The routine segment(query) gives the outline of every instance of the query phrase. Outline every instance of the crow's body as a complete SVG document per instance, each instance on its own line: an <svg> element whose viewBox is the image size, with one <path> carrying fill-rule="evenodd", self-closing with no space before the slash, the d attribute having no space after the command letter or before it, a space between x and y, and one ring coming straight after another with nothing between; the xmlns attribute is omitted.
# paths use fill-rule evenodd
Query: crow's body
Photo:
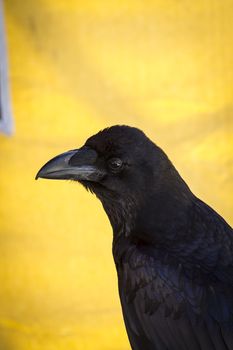
<svg viewBox="0 0 233 350"><path fill-rule="evenodd" d="M116 126L105 130L88 139L84 147L79 150L71 151L50 161L38 172L38 177L57 178L69 178L80 181L83 185L93 191L101 201L113 228L113 255L117 270L120 298L127 332L133 350L233 350L233 230L215 211L196 197L192 193L162 150L155 145L139 130L124 126Z"/></svg>
<svg viewBox="0 0 233 350"><path fill-rule="evenodd" d="M214 350L233 349L233 282L232 245L233 241L231 228L213 211L203 203L196 199L190 209L190 226L187 226L187 233L197 229L197 237L192 237L187 240L178 241L170 246L162 245L152 246L139 240L134 243L128 238L119 238L119 242L114 243L113 250L118 274L119 290L125 322L129 338L133 349L158 350Z"/></svg>

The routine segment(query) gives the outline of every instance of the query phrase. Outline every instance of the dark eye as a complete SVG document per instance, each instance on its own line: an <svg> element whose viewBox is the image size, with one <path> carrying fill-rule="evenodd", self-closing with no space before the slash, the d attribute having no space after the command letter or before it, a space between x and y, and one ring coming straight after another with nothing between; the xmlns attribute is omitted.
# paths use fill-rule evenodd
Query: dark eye
<svg viewBox="0 0 233 350"><path fill-rule="evenodd" d="M112 158L108 160L108 165L111 170L115 170L115 171L120 169L122 167L123 163L121 159L117 158Z"/></svg>

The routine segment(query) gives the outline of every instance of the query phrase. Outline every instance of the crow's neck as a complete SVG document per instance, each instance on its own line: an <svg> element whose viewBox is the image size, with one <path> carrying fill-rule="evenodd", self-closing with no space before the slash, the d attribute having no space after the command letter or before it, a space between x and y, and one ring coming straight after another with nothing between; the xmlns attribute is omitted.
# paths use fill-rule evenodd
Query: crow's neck
<svg viewBox="0 0 233 350"><path fill-rule="evenodd" d="M129 196L117 201L106 201L102 203L112 225L114 236L114 240L118 242L118 238L122 236L127 237L130 241L148 244L163 245L168 246L178 240L183 240L188 228L191 208L195 199L193 194L174 168L172 168L170 176L163 178L161 186L157 181L155 186L148 187L148 190L139 192L135 195Z"/></svg>
<svg viewBox="0 0 233 350"><path fill-rule="evenodd" d="M120 199L108 200L102 200L103 207L109 218L113 231L114 237L124 236L127 237L130 235L135 225L137 215L137 211L135 209L137 206L137 202L132 196L128 196Z"/></svg>

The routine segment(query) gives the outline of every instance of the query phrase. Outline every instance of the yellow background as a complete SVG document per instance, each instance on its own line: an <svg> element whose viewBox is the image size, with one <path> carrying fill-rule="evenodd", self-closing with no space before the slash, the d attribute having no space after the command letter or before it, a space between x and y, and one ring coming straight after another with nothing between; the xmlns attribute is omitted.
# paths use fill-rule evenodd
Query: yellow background
<svg viewBox="0 0 233 350"><path fill-rule="evenodd" d="M16 130L12 137L0 136L0 238L1 242L0 267L0 350L129 350L118 299L116 275L111 254L111 229L100 203L78 184L59 181L34 181L34 176L43 163L58 153L81 146L88 136L109 125L120 123L133 125L141 128L166 151L194 192L220 212L229 223L233 223L233 68L233 0L227 0L120 0L86 1L76 0L5 0L5 16L9 58L11 91Z"/></svg>

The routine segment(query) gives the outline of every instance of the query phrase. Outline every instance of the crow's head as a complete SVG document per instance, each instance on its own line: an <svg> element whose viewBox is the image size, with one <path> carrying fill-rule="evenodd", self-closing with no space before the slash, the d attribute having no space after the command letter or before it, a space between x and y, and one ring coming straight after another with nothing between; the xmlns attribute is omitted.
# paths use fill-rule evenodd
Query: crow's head
<svg viewBox="0 0 233 350"><path fill-rule="evenodd" d="M88 189L97 194L98 198L104 196L121 200L123 196L133 195L133 192L145 192L149 188L152 181L156 176L159 181L162 163L166 163L167 158L163 152L154 144L149 140L143 132L136 128L118 125L107 128L93 136L91 136L81 148L72 150L64 153L52 159L43 166L37 174L36 178L58 179L68 179L80 182Z"/></svg>
<svg viewBox="0 0 233 350"><path fill-rule="evenodd" d="M177 179L177 174L174 168L164 152L151 141L146 136L143 132L136 128L118 125L107 128L93 136L91 136L81 148L72 150L64 153L52 159L43 166L37 174L36 178L58 179L69 179L79 182L92 192L94 192L101 201L109 217L114 228L118 227L127 217L127 222L134 220L138 210L143 207L144 202L165 191L165 187L175 185L174 179Z"/></svg>

